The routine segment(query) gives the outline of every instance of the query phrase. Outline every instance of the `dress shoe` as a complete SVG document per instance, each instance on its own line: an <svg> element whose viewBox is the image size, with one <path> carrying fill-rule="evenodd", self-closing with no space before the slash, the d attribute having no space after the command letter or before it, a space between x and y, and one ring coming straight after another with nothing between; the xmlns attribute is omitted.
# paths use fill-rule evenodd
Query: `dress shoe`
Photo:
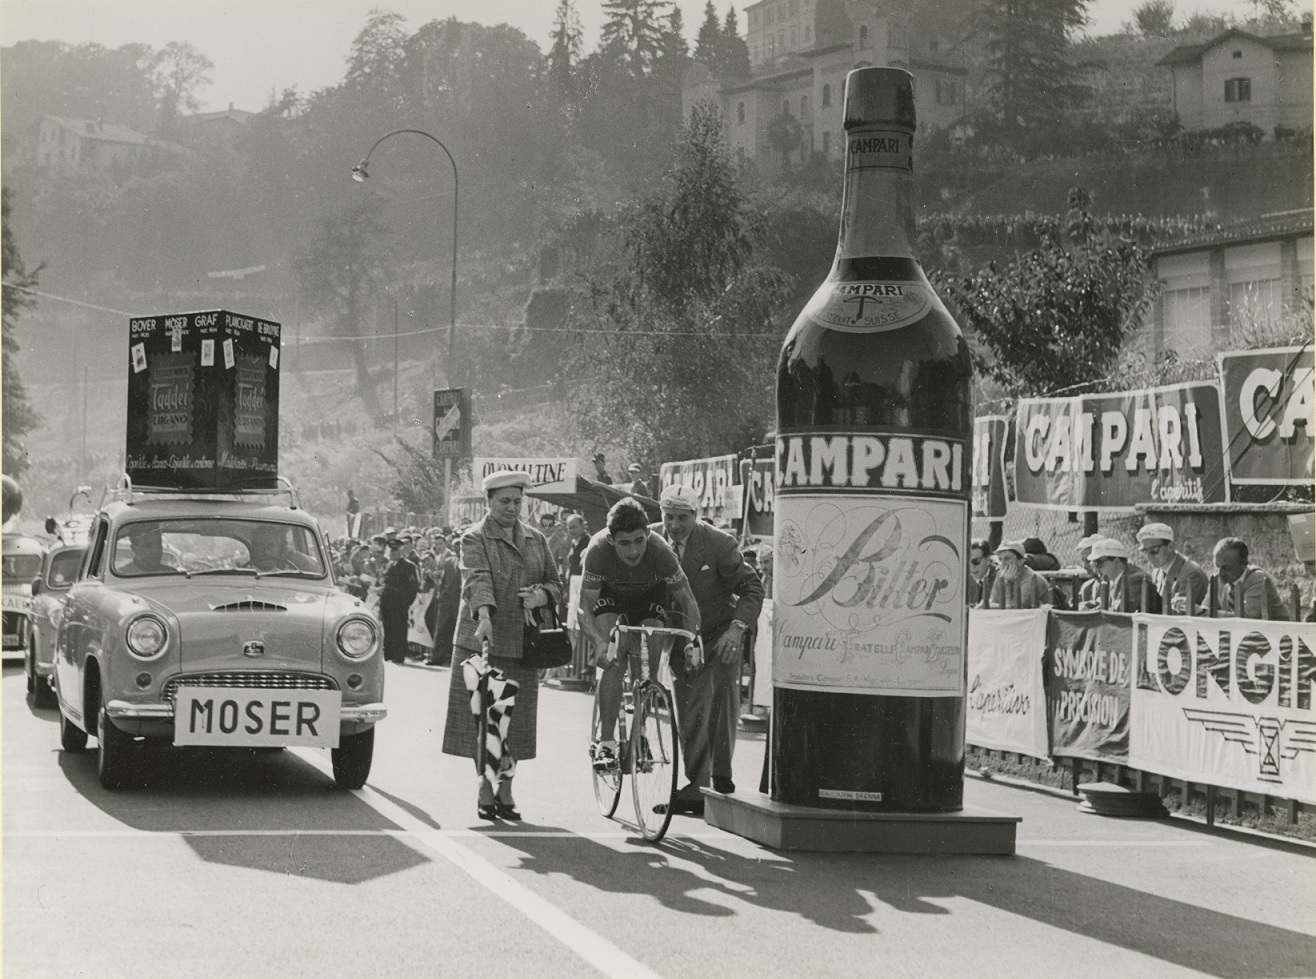
<svg viewBox="0 0 1316 979"><path fill-rule="evenodd" d="M523 817L521 813L516 809L513 803L507 803L500 801L495 801L495 807L497 816L508 821L521 821Z"/></svg>
<svg viewBox="0 0 1316 979"><path fill-rule="evenodd" d="M479 818L492 821L497 820L500 815L500 806L496 803L489 804L477 804L477 813Z"/></svg>
<svg viewBox="0 0 1316 979"><path fill-rule="evenodd" d="M713 790L721 794L729 795L735 793L735 785L732 779L726 776L712 776L712 786Z"/></svg>

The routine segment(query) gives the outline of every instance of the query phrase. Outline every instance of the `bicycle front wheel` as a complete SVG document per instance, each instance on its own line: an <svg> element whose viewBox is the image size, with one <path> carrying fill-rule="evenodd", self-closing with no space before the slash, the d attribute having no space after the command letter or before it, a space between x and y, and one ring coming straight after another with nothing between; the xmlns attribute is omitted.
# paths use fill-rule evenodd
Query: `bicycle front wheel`
<svg viewBox="0 0 1316 979"><path fill-rule="evenodd" d="M657 683L647 683L637 692L631 743L633 764L632 791L637 819L642 834L647 841L656 842L665 835L672 817L672 803L678 774L679 754L675 717L671 693Z"/></svg>
<svg viewBox="0 0 1316 979"><path fill-rule="evenodd" d="M614 758L610 765L600 767L595 758L595 747L600 741L601 730L598 688L596 684L589 745L594 795L600 812L605 817L612 817L618 806L622 785L622 773L619 759Z"/></svg>

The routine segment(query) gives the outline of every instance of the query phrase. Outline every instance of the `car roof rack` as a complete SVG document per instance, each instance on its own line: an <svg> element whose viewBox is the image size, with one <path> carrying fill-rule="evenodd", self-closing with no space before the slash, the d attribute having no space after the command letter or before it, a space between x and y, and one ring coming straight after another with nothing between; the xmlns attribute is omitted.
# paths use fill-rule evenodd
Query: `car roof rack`
<svg viewBox="0 0 1316 979"><path fill-rule="evenodd" d="M291 482L283 476L275 477L280 486L274 488L214 490L142 485L134 485L130 477L125 473L120 475L115 485L106 487L100 503L101 509L109 503L122 502L130 506L144 498L166 498L182 500L242 500L254 497L269 497L287 494L289 509L301 510L298 492Z"/></svg>

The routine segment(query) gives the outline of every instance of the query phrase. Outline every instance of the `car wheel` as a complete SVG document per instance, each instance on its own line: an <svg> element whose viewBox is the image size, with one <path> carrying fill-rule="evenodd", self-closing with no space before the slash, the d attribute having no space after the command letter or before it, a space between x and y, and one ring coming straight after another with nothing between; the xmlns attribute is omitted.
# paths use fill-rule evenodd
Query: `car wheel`
<svg viewBox="0 0 1316 979"><path fill-rule="evenodd" d="M51 709L57 707L58 703L56 694L49 680L38 675L34 679L33 698L33 707L40 709Z"/></svg>
<svg viewBox="0 0 1316 979"><path fill-rule="evenodd" d="M126 786L136 767L137 746L132 736L116 727L102 707L98 715L97 735L98 741L98 774L101 785L108 790L116 790Z"/></svg>
<svg viewBox="0 0 1316 979"><path fill-rule="evenodd" d="M332 765L335 782L339 788L353 790L361 788L367 780L372 763L375 731L373 727L361 733L340 737L340 747L331 750Z"/></svg>
<svg viewBox="0 0 1316 979"><path fill-rule="evenodd" d="M65 752L76 753L85 750L88 738L87 732L72 722L61 709L59 721L61 746Z"/></svg>

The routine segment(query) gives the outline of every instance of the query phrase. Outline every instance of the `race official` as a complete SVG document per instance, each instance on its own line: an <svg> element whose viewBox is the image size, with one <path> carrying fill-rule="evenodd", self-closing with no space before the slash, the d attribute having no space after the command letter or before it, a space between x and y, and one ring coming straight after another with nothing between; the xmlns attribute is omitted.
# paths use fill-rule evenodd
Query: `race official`
<svg viewBox="0 0 1316 979"><path fill-rule="evenodd" d="M684 764L689 784L677 792L676 805L688 810L702 808L701 786L723 793L734 793L732 762L740 713L739 677L747 633L756 625L765 598L762 580L743 558L735 537L698 519L698 494L690 487L673 483L660 496L662 523L651 526L672 546L700 610L701 632L707 654L704 663L693 671L674 670L674 693L677 703Z"/></svg>

